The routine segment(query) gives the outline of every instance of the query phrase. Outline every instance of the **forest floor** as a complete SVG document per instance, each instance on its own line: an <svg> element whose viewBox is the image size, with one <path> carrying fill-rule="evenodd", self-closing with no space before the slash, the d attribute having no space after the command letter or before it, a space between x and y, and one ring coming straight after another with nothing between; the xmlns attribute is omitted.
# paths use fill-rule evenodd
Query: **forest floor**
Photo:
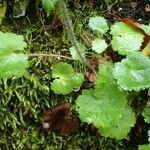
<svg viewBox="0 0 150 150"><path fill-rule="evenodd" d="M68 136L61 136L53 132L49 131L48 132L43 129L41 119L44 111L48 108L58 104L67 102L74 104L78 95L81 91L77 92L76 94L72 93L66 96L55 95L50 89L50 81L52 80L51 73L51 65L56 62L61 61L72 63L78 69L84 69L82 65L74 63L70 60L58 57L59 55L70 57L69 51L68 50L71 46L67 35L64 31L63 25L60 18L59 11L56 10L47 18L42 8L38 6L34 2L29 5L26 14L26 16L16 19L12 17L12 5L9 3L5 18L0 28L3 31L13 32L19 34L23 34L27 43L28 43L27 54L44 53L50 53L58 56L48 57L29 57L30 66L26 75L18 80L11 79L7 80L1 80L0 95L0 139L0 150L7 150L16 149L21 150L31 149L36 150L41 149L60 150L137 150L139 145L147 143L147 132L150 127L150 125L145 123L143 117L139 115L135 126L131 131L127 138L122 140L116 140L100 136L92 126L81 123L79 131ZM74 30L78 40L82 41L81 37L83 33L88 32L87 26L89 17L97 15L105 17L109 22L114 23L115 21L119 21L126 17L131 18L135 21L141 23L146 24L150 23L150 0L127 0L121 1L97 0L86 0L82 1L78 0L73 1L69 0L67 4L74 27ZM133 106L136 112L136 108L142 109L148 100L147 91L143 91L137 94L137 100L133 100ZM82 88L87 88L91 86L91 83L85 82Z"/></svg>

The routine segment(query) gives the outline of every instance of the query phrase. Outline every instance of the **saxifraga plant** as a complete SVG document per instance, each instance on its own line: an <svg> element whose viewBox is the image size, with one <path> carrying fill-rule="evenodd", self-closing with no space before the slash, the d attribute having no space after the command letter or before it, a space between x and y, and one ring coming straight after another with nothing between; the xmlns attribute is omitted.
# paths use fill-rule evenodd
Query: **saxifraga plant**
<svg viewBox="0 0 150 150"><path fill-rule="evenodd" d="M83 90L81 95L79 95L76 101L76 110L79 114L80 120L89 124L93 124L98 130L101 135L107 137L115 138L118 140L125 138L130 131L131 127L133 127L136 121L135 114L132 109L129 105L128 93L133 91L138 92L142 90L150 88L150 59L142 53L141 47L144 37L144 35L132 27L127 24L122 22L118 22L111 26L110 30L111 30L112 39L109 44L105 40L106 33L109 29L107 21L103 17L98 16L94 17L91 17L89 21L89 27L95 32L97 36L92 42L92 47L93 53L99 53L97 54L105 53L105 50L110 43L113 50L118 52L121 56L122 55L126 57L120 61L122 62L110 63L106 63L99 67L96 80L93 88L87 90ZM3 78L21 77L25 72L26 69L29 65L27 61L28 57L22 52L26 46L26 44L23 39L23 36L10 33L6 33L0 32L0 59L1 63L0 68L0 77ZM71 65L66 63L60 63L58 64L54 64L52 68L52 77L56 78L51 84L51 89L57 94L68 94L75 90L80 88L83 82L83 75L80 73L75 73ZM49 1L45 1L43 0L42 3L45 10L48 15L55 6L58 1L52 1L49 6ZM146 116L149 108L145 108L143 115L147 121ZM149 26L144 25L148 28L149 31ZM87 50L85 50L85 58L86 54ZM63 71L61 69L64 67Z"/></svg>

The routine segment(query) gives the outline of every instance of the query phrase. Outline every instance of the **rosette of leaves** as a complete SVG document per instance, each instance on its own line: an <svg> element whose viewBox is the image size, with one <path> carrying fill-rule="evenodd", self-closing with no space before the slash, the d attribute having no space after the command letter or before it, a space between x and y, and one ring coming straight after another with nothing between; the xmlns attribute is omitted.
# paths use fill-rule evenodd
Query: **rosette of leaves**
<svg viewBox="0 0 150 150"><path fill-rule="evenodd" d="M85 90L83 90L82 95L80 95L77 99L76 103L78 107L77 108L81 121L85 122L89 124L93 123L98 129L103 128L110 128L114 126L118 125L119 121L123 111L124 111L126 104L126 99L124 95L120 90L114 80L114 78L112 81L112 67L108 66L103 66L99 71L97 79L95 85L95 89Z"/></svg>
<svg viewBox="0 0 150 150"><path fill-rule="evenodd" d="M150 123L150 103L147 103L146 108L145 106L144 110L142 114L144 118L144 121L148 123Z"/></svg>
<svg viewBox="0 0 150 150"><path fill-rule="evenodd" d="M130 53L134 52L139 51L143 41L144 35L138 31L133 27L128 25L128 24L122 22L119 22L112 25L110 34L111 33L113 35L111 43L112 47L114 51L118 51L119 54L124 55L130 54Z"/></svg>
<svg viewBox="0 0 150 150"><path fill-rule="evenodd" d="M90 17L89 22L89 24L88 24L90 28L94 31L103 35L104 34L108 31L109 27L108 26L107 21L104 17L98 16L94 16L96 17Z"/></svg>
<svg viewBox="0 0 150 150"><path fill-rule="evenodd" d="M107 48L107 44L103 38L102 37L108 30L109 28L107 22L107 21L104 17L98 16L94 16L96 17L90 17L89 22L89 24L88 24L91 29L95 32L99 34L98 35L100 34L101 37L98 37L92 41L92 47L91 47L93 51L97 52L98 53L102 53Z"/></svg>
<svg viewBox="0 0 150 150"><path fill-rule="evenodd" d="M142 54L143 53L133 53L129 55L128 54L127 58L123 59L122 61L115 64L115 67L113 72L114 76L116 79L118 84L122 89L130 91L135 90L133 91L138 91L146 89L150 87L150 59Z"/></svg>
<svg viewBox="0 0 150 150"><path fill-rule="evenodd" d="M49 16L51 12L55 7L56 3L57 5L58 0L41 0L42 2L43 7L47 15L48 16Z"/></svg>
<svg viewBox="0 0 150 150"><path fill-rule="evenodd" d="M0 78L21 77L19 76L21 76L25 73L26 69L28 67L27 56L23 53L25 46L26 48L26 43L25 43L22 35L19 35L11 33L6 33L0 32Z"/></svg>
<svg viewBox="0 0 150 150"><path fill-rule="evenodd" d="M57 94L63 94L63 95L71 93L74 89L75 90L79 89L82 84L84 80L84 78L82 74L80 73L75 73L71 65L70 64L59 62L61 63L54 64L52 67L52 76L54 79L54 80L51 84L51 89Z"/></svg>

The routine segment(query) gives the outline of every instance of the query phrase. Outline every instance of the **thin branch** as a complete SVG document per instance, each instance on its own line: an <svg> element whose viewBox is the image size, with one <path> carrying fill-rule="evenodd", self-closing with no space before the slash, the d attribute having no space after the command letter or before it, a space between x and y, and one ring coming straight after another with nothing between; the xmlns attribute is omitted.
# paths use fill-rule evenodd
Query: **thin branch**
<svg viewBox="0 0 150 150"><path fill-rule="evenodd" d="M35 53L31 54L27 54L29 58L30 57L56 57L57 59L62 58L70 60L73 60L73 58L66 56L54 54L46 54L38 53Z"/></svg>
<svg viewBox="0 0 150 150"><path fill-rule="evenodd" d="M96 77L97 75L96 70L94 68L86 59L86 58L83 57L80 51L80 50L77 39L74 32L72 21L70 18L68 10L66 6L66 4L64 0L59 0L59 6L61 11L62 11L61 13L64 25L65 25L67 33L69 37L71 43L74 47L78 55L84 64L91 70L92 70L92 71L95 75Z"/></svg>

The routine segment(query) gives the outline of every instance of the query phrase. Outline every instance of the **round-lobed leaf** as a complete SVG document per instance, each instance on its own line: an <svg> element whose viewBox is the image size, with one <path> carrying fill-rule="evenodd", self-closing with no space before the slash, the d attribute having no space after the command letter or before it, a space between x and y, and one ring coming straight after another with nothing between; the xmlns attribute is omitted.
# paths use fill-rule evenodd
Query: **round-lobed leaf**
<svg viewBox="0 0 150 150"><path fill-rule="evenodd" d="M51 89L57 94L64 94L62 95L68 94L73 91L72 84L67 80L69 79L65 78L62 77L58 79L55 79L51 85Z"/></svg>
<svg viewBox="0 0 150 150"><path fill-rule="evenodd" d="M70 74L73 74L74 72L74 71L71 65L69 64L60 62L60 63L53 64L52 69L52 77L54 78L58 78L62 76L66 76Z"/></svg>
<svg viewBox="0 0 150 150"><path fill-rule="evenodd" d="M107 24L107 20L103 17L99 16L94 16L96 17L90 17L89 24L88 24L91 29L101 34L105 34L108 30L109 28Z"/></svg>
<svg viewBox="0 0 150 150"><path fill-rule="evenodd" d="M115 64L115 67L113 72L114 76L116 79L118 84L122 89L130 91L135 90L133 91L138 91L146 89L150 87L150 59L142 54L143 53L133 53L129 55L128 54L127 58L123 59L122 61Z"/></svg>
<svg viewBox="0 0 150 150"><path fill-rule="evenodd" d="M139 51L143 41L143 37L142 37L138 35L134 36L135 35L126 34L122 36L114 36L111 42L112 47L114 51L118 51L119 54L123 55L127 55L135 51Z"/></svg>
<svg viewBox="0 0 150 150"><path fill-rule="evenodd" d="M18 35L13 33L6 33L0 32L0 58L1 56L4 57L1 55L6 55L12 53L16 51L22 51L22 53L24 49L27 45L25 41L24 43L24 39L22 35Z"/></svg>
<svg viewBox="0 0 150 150"><path fill-rule="evenodd" d="M114 127L110 128L99 128L99 131L101 135L106 137L117 138L115 139L120 140L126 137L129 132L130 132L131 128L132 127L133 127L136 121L136 118L134 113L133 113L131 108L127 105L124 110L119 121L118 125Z"/></svg>
<svg viewBox="0 0 150 150"><path fill-rule="evenodd" d="M133 52L140 50L141 46L143 41L144 35L136 30L134 27L128 25L128 24L121 22L117 22L119 23L115 23L111 28L111 32L110 32L113 36L113 38L111 42L112 47L114 51L118 51L119 54L123 55L127 55Z"/></svg>
<svg viewBox="0 0 150 150"><path fill-rule="evenodd" d="M96 38L98 39L94 39L92 42L92 50L93 50L98 53L101 53L106 50L107 46L108 46L104 39Z"/></svg>
<svg viewBox="0 0 150 150"><path fill-rule="evenodd" d="M27 67L28 67L27 56L24 54L17 54L13 53L7 56L3 56L1 59L0 57L0 78L5 78L18 77L22 77L20 76L24 75L25 72Z"/></svg>
<svg viewBox="0 0 150 150"><path fill-rule="evenodd" d="M108 128L117 125L121 116L122 112L124 109L126 105L126 99L124 95L118 88L117 83L113 82L110 83L112 84L108 84L106 83L111 81L107 80L109 81L104 81L104 77L102 82L101 83L98 79L97 81L95 90L87 90L82 92L82 96L81 94L77 99L76 103L78 107L78 111L81 121L86 122L89 124L93 123L97 128L103 127L104 128ZM106 77L106 79L108 79L112 77L112 72L106 72L105 71L101 72L102 77L103 76L111 76L111 77ZM97 78L101 79L100 77Z"/></svg>
<svg viewBox="0 0 150 150"><path fill-rule="evenodd" d="M79 89L84 80L83 75L81 73L77 73L73 75L72 74L71 81L72 85L74 90L78 90L78 87Z"/></svg>
<svg viewBox="0 0 150 150"><path fill-rule="evenodd" d="M133 27L123 22L119 22L115 23L115 24L111 26L111 33L110 31L111 35L116 36L122 36L127 34L136 35L141 35L143 34L138 31Z"/></svg>
<svg viewBox="0 0 150 150"><path fill-rule="evenodd" d="M51 89L57 94L63 94L63 95L71 93L74 89L75 90L79 89L82 84L84 80L84 78L82 74L80 73L75 73L71 65L66 63L61 63L63 62L59 63L58 63L52 66L52 77L56 79L51 83Z"/></svg>

